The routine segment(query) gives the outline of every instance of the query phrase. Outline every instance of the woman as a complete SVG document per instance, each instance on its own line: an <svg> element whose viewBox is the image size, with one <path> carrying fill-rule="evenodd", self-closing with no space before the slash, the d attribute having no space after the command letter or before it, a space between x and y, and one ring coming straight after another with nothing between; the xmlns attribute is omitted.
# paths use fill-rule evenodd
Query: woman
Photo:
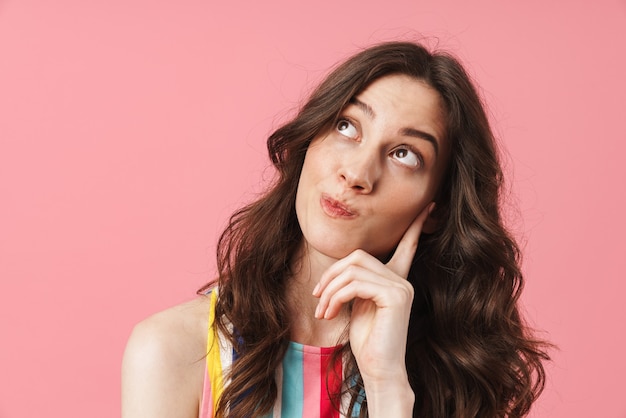
<svg viewBox="0 0 626 418"><path fill-rule="evenodd" d="M446 53L432 53L414 43L392 42L365 49L335 69L320 85L293 120L275 131L268 140L269 155L278 175L264 197L236 212L218 242L218 279L203 288L199 299L153 316L136 327L127 346L123 367L123 414L124 418L223 416L517 417L525 416L544 385L545 344L535 340L519 315L518 302L523 281L518 262L519 249L502 224L499 202L502 175L495 149L494 139L478 95L460 64Z"/></svg>

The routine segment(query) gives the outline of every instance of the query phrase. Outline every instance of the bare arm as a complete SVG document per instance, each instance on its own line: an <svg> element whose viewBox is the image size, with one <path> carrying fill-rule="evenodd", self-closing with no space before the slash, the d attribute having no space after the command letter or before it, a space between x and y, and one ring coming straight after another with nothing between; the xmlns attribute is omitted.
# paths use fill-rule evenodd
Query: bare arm
<svg viewBox="0 0 626 418"><path fill-rule="evenodd" d="M204 359L206 343L207 303L201 298L154 315L135 326L127 345L122 365L122 418L198 418L199 405L201 397L205 363Z"/></svg>

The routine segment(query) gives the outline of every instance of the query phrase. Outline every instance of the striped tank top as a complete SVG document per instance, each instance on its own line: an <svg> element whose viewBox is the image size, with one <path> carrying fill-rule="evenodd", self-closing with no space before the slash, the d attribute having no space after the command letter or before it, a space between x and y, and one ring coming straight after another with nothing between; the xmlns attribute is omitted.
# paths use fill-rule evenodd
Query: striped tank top
<svg viewBox="0 0 626 418"><path fill-rule="evenodd" d="M343 368L340 360L333 366L336 373L327 373L333 353L341 347L316 347L290 342L285 356L280 367L276 370L276 379L278 387L278 395L272 411L263 418L339 418L344 417L332 403L327 392L338 393L342 385ZM210 295L209 328L207 342L206 368L200 414L199 418L213 418L217 403L225 385L226 373L236 357L232 346L228 340L222 336L214 325L214 309L217 298L215 288ZM349 400L344 397L340 409L345 412ZM352 416L358 416L359 410L358 404L353 410Z"/></svg>

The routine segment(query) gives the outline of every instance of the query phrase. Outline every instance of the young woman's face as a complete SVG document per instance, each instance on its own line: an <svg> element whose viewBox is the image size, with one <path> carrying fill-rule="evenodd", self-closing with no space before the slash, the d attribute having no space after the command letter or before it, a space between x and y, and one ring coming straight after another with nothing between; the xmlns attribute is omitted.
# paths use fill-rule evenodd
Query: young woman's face
<svg viewBox="0 0 626 418"><path fill-rule="evenodd" d="M375 256L383 258L393 250L412 221L432 201L447 165L449 149L445 136L442 103L438 93L423 82L405 75L390 75L377 80L351 101L336 124L330 130L321 134L311 142L306 155L297 191L296 212L308 250L336 259L342 258L356 249L362 249Z"/></svg>

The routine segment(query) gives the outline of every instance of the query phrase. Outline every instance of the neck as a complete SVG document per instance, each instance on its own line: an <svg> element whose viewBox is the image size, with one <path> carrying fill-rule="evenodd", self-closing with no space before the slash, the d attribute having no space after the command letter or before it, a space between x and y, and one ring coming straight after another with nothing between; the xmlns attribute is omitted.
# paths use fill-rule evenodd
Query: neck
<svg viewBox="0 0 626 418"><path fill-rule="evenodd" d="M312 346L332 346L345 342L346 335L343 335L349 323L349 313L347 308L336 318L332 320L316 319L314 313L318 303L318 299L312 295L313 290L319 281L323 273L337 260L312 250L304 242L293 261L293 268L294 276L290 279L287 290L289 308L293 319L291 332L293 341Z"/></svg>

